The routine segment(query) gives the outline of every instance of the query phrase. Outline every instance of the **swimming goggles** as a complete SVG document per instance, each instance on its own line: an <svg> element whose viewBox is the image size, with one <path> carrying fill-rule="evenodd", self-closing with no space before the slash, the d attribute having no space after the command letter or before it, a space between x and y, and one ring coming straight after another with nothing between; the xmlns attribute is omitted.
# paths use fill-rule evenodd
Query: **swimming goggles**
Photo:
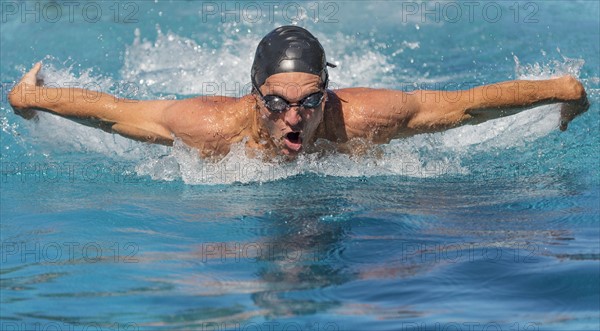
<svg viewBox="0 0 600 331"><path fill-rule="evenodd" d="M324 93L321 91L312 94L304 98L297 103L291 104L286 100L279 96L275 95L269 95L263 96L261 92L257 89L258 92L262 99L265 104L266 108L272 113L282 113L286 111L293 106L297 106L305 109L318 107L322 102L324 98Z"/></svg>

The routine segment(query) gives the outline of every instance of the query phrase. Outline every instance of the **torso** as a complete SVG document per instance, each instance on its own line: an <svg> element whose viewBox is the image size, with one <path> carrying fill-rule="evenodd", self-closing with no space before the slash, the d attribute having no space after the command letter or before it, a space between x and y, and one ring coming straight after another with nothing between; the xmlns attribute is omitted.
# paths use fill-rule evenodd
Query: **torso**
<svg viewBox="0 0 600 331"><path fill-rule="evenodd" d="M252 149L264 149L264 145L260 144L254 118L256 102L252 94L240 98L222 97L200 97L178 101L165 114L165 123L174 135L188 145L198 149L203 157L217 157L226 155L230 150L231 145L247 139L246 145ZM343 144L356 138L361 138L366 142L383 143L388 142L398 133L398 126L403 125L410 115L401 102L398 106L391 105L390 91L362 88L353 88L329 91L323 120L315 132L315 140L321 138L337 144ZM390 121L390 116L397 116L399 120ZM388 113L380 111L384 109L393 109ZM398 99L404 95L398 94Z"/></svg>

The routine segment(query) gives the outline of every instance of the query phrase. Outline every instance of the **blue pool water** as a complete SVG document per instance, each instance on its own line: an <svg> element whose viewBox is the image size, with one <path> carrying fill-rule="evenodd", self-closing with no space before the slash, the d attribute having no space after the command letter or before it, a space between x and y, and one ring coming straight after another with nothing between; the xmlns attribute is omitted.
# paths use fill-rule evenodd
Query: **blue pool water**
<svg viewBox="0 0 600 331"><path fill-rule="evenodd" d="M0 55L2 81L0 255L0 330L396 330L595 330L600 328L600 165L600 7L597 1L473 2L229 2L157 1L131 2L3 2ZM542 79L569 73L578 77L586 88L592 106L563 133L557 129L559 106L543 106L491 122L394 141L355 157L340 155L305 155L288 165L248 159L238 148L217 164L204 162L179 141L171 148L134 142L42 113L36 122L16 117L5 99L8 89L35 61L44 60L42 75L47 84L85 87L134 98L183 98L201 94L241 95L246 91L255 44L275 26L292 23L307 27L322 41L330 61L339 65L330 71L333 87L364 86L409 90L417 88L460 88L518 78Z"/></svg>

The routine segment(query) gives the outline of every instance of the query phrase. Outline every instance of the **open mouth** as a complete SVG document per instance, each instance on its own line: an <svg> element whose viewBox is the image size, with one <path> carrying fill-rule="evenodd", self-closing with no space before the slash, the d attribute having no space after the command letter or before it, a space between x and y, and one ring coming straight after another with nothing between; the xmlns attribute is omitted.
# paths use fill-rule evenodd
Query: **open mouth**
<svg viewBox="0 0 600 331"><path fill-rule="evenodd" d="M290 132L285 135L285 145L290 149L295 151L299 151L301 149L302 145L302 139L300 136L300 132Z"/></svg>
<svg viewBox="0 0 600 331"><path fill-rule="evenodd" d="M290 133L286 134L286 139L291 142L294 143L300 143L300 133L298 132L288 132Z"/></svg>

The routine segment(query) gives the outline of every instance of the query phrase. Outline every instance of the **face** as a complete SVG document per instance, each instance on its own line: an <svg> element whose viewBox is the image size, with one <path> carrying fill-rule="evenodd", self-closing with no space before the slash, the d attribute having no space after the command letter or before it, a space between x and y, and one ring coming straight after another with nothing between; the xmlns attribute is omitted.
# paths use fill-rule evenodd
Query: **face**
<svg viewBox="0 0 600 331"><path fill-rule="evenodd" d="M269 77L260 88L263 98L256 96L259 110L259 122L262 128L266 130L276 148L286 155L295 155L301 151L304 144L312 140L316 130L323 118L323 111L327 93L321 87L321 81L319 76L306 73L279 73ZM271 100L270 104L290 104L290 107L280 107L280 111L272 111L265 105L265 100ZM318 92L323 94L322 102L318 102L320 100Z"/></svg>

